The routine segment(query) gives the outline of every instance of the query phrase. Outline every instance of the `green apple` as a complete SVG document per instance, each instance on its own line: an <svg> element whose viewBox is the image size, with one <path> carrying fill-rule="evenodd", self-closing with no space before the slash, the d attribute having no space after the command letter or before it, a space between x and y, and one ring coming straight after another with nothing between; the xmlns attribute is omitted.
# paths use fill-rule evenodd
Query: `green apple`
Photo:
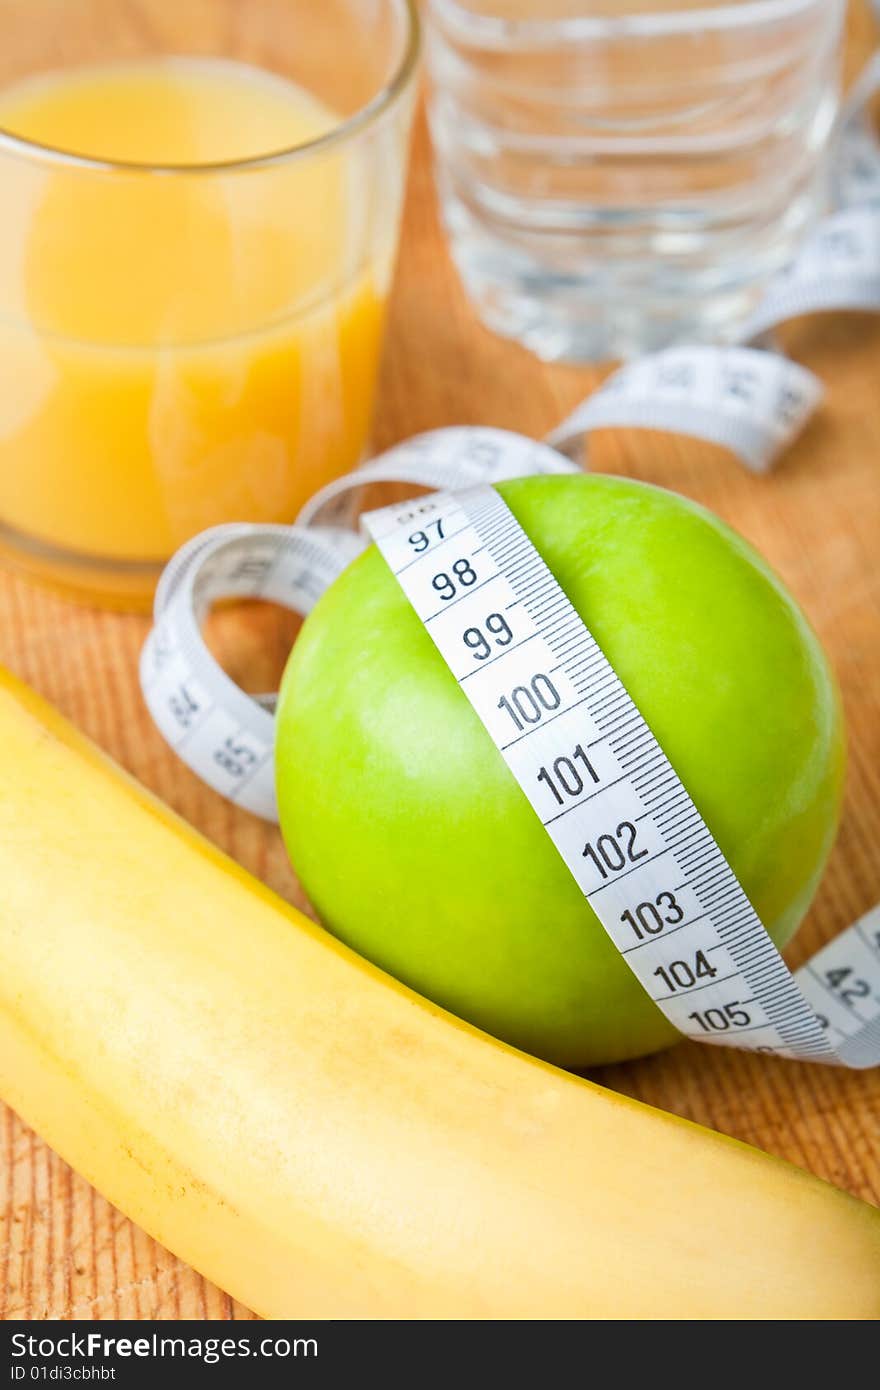
<svg viewBox="0 0 880 1390"><path fill-rule="evenodd" d="M372 546L330 587L306 622L285 673L277 719L277 780L282 830L297 873L326 926L363 955L451 1011L522 1048L561 1065L580 1067L638 1056L667 1045L677 1037L607 936L381 556ZM678 495L633 481L596 475L522 478L498 489L605 652L673 764L774 940L782 947L796 930L814 893L837 827L844 766L844 728L836 687L818 640L791 596L755 552L712 514Z"/></svg>

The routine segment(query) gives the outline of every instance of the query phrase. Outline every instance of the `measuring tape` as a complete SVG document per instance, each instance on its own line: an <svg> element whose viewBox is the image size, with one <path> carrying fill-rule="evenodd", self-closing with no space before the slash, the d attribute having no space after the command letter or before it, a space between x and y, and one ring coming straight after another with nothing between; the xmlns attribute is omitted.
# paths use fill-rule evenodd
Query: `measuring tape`
<svg viewBox="0 0 880 1390"><path fill-rule="evenodd" d="M488 479L578 472L572 463L549 447L500 430L465 427L436 431L400 446L333 486L325 500L334 508L362 482L391 479L428 486L442 475L462 490L438 492L367 515L362 519L604 927L654 1001L681 1032L698 1040L860 1068L880 1063L880 906L833 941L792 977L677 776L617 676ZM156 623L142 653L141 676L145 698L159 728L181 757L210 785L251 812L275 820L272 697L248 697L218 666L201 637L201 622L212 602L233 596L270 599L305 615L366 542L339 526L240 526L219 527L190 541L167 568L156 596ZM453 540L468 581L446 606L438 596L437 547ZM483 667L462 634L483 631L489 598L491 611L505 614L502 644ZM558 805L572 787L572 805Z"/></svg>
<svg viewBox="0 0 880 1390"><path fill-rule="evenodd" d="M213 603L227 598L259 598L276 602L304 616L343 569L366 545L359 535L342 527L299 524L293 527L243 524L223 526L201 533L180 550L162 574L155 600L155 625L141 654L140 675L145 700L158 728L185 763L218 792L262 818L277 820L274 780L274 697L251 698L220 669L201 636L202 621ZM349 493L377 480L433 487L446 482L458 487L515 477L580 471L569 460L547 446L521 436L489 428L465 427L437 430L404 443L327 488L306 509L307 519L319 512L350 508Z"/></svg>
<svg viewBox="0 0 880 1390"><path fill-rule="evenodd" d="M701 1042L717 1042L798 1059L865 1067L880 1063L880 907L837 939L795 977L790 973L686 790L615 672L540 556L496 490L484 485L456 494L443 492L367 514L364 524L605 930L647 993L679 1032Z"/></svg>
<svg viewBox="0 0 880 1390"><path fill-rule="evenodd" d="M749 342L724 348L697 346L668 349L625 365L558 427L545 445L495 428L453 426L406 441L318 492L293 526L223 525L194 538L169 563L156 593L155 624L141 655L141 682L146 702L160 731L185 763L217 791L258 816L277 821L274 781L274 695L249 697L219 667L200 634L206 612L221 598L263 598L305 614L367 542L347 525L367 484L392 482L441 491L418 501L424 550L412 553L411 506L386 508L363 519L604 927L650 996L680 1032L698 1040L860 1068L880 1063L880 906L835 939L792 977L674 771L614 671L491 484L514 477L577 472L592 429L627 426L666 429L726 447L753 471L765 472L803 427L822 398L821 383L803 367L755 343L794 314L833 309L880 310L880 153L866 123L867 103L880 86L879 60L861 78L845 110L837 184L840 206L773 286L747 328ZM435 547L453 534L489 568L484 581L518 605L509 642L479 674L461 632L476 630L468 591L437 613ZM555 804L567 792L551 770L570 767L567 785L584 785L570 807ZM538 593L552 606L554 631L535 601ZM561 632L572 645L561 653Z"/></svg>

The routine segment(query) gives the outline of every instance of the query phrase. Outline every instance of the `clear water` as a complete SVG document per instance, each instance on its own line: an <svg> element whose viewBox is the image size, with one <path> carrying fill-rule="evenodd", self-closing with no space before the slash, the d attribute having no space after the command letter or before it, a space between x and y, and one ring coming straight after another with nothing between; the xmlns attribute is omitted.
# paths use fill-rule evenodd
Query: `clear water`
<svg viewBox="0 0 880 1390"><path fill-rule="evenodd" d="M771 275L788 261L827 203L828 144L838 105L838 64L844 0L769 0L765 3L653 3L642 0L429 0L429 57L432 79L431 117L442 205L456 263L478 310L491 327L522 341L544 358L579 360L625 357L680 341L730 341L751 312Z"/></svg>

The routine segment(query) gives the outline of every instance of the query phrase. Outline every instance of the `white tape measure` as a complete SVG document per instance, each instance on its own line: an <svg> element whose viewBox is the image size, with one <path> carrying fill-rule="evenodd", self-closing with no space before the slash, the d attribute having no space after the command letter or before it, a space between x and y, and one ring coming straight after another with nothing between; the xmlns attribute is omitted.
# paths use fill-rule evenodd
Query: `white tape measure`
<svg viewBox="0 0 880 1390"><path fill-rule="evenodd" d="M201 637L201 624L210 606L221 598L250 597L275 601L305 616L323 592L366 543L346 528L299 524L292 527L242 524L221 526L200 534L180 550L163 573L155 600L155 623L141 656L141 683L146 702L159 729L178 754L209 786L264 819L277 820L274 785L272 697L256 700L245 694L219 667ZM514 434L488 428L466 427L440 430L410 440L327 487L307 506L304 516L345 504L346 494L372 481L401 482L433 488L450 481L454 487L541 473L577 472L575 465L550 448Z"/></svg>
<svg viewBox="0 0 880 1390"><path fill-rule="evenodd" d="M418 501L418 529L414 533L412 505L399 504L365 516L364 524L606 931L648 994L680 1033L702 1042L719 1043L801 1059L865 1068L880 1062L880 907L837 939L795 977L790 973L680 780L609 662L497 491L485 485L455 494L440 492ZM485 629L487 606L500 621L484 650L467 638Z"/></svg>
<svg viewBox="0 0 880 1390"><path fill-rule="evenodd" d="M463 428L434 432L402 446L333 487L331 505L367 476L428 484L442 475L470 485L457 493L439 492L368 515L364 521L606 930L651 996L677 1029L695 1039L861 1068L880 1063L880 906L838 937L792 977L665 756L608 662L500 497L483 479L578 471L550 448L499 430ZM242 526L220 527L190 542L167 569L156 597L156 624L142 655L142 686L155 721L177 752L204 780L238 804L269 819L276 818L271 701L247 697L218 667L199 633L206 607L222 596L264 597L304 614L364 544L353 532L339 528ZM511 640L474 672L472 651L461 636L474 626L468 585L447 608L437 596L435 550L454 536L463 555L480 551L480 614L490 583L503 590ZM550 773L563 759L572 764L572 807L559 806Z"/></svg>
<svg viewBox="0 0 880 1390"><path fill-rule="evenodd" d="M225 525L196 537L170 562L156 594L155 625L142 654L141 683L152 717L177 754L213 788L256 815L275 820L273 696L249 697L219 668L200 634L210 604L227 597L262 597L305 614L365 543L338 522L366 483L389 481L445 491L420 503L440 526L483 538L494 568L487 581L516 592L521 635L481 676L462 685L600 920L652 998L681 1033L702 1040L860 1068L880 1063L880 906L834 940L792 978L707 829L621 683L491 484L516 476L577 471L570 459L593 428L638 427L667 429L725 446L755 471L765 471L802 428L821 398L821 385L812 373L776 353L748 346L673 348L622 367L551 435L550 447L504 431L471 426L438 430L403 443L317 493L294 526ZM867 101L880 84L880 62L865 72L844 114L838 182L841 210L823 224L789 271L774 284L748 329L754 340L795 314L834 308L880 310L880 154L863 118ZM405 561L394 507L371 515L368 524L458 680L465 681L449 618L435 617L419 587L434 546ZM548 805L536 775L579 750L583 757L584 797L565 815ZM553 641L533 602L536 586L550 593L583 665L577 670L553 658ZM495 695L503 671L505 686L540 715L535 728L509 695ZM524 566L522 575L497 548L500 534ZM628 731L625 749L615 720Z"/></svg>

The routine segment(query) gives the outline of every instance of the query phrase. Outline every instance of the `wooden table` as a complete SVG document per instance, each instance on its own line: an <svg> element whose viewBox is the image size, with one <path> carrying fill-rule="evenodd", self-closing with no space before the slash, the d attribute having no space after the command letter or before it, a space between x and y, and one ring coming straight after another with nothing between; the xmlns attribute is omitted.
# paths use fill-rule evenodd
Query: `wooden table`
<svg viewBox="0 0 880 1390"><path fill-rule="evenodd" d="M808 320L789 331L787 346L828 383L827 405L771 477L755 478L721 452L669 435L615 431L595 438L592 467L680 490L717 511L760 548L796 593L825 641L843 687L850 733L848 794L841 833L820 893L789 956L795 966L880 896L880 323L852 316ZM250 1314L154 1243L77 1177L9 1111L0 1112L0 1318L247 1318ZM379 448L419 430L454 422L492 423L540 436L600 380L601 372L547 367L479 327L461 292L438 229L425 131L418 127L401 259L375 433ZM147 629L147 620L73 607L7 574L0 577L0 659L34 685L133 773L247 867L294 900L302 901L276 832L222 801L179 764L153 728L139 696L135 663ZM880 1202L880 1074L848 1074L684 1044L668 1054L596 1073L604 1083L777 1153L868 1199ZM254 613L222 636L234 668L260 688L283 654L284 633ZM873 40L867 7L858 6L850 20L849 72L859 67Z"/></svg>

